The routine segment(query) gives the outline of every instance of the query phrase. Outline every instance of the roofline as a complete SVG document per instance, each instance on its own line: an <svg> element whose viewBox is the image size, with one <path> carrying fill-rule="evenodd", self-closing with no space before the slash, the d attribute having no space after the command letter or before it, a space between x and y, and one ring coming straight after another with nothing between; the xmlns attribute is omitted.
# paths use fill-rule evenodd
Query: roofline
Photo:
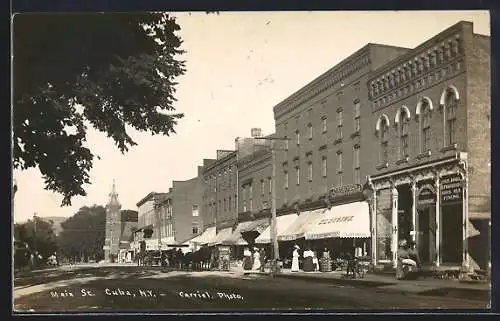
<svg viewBox="0 0 500 321"><path fill-rule="evenodd" d="M232 157L235 156L237 152L234 150L216 150L219 151L225 151L232 152L220 159L216 159L212 164L205 166L203 166L202 172L205 173L210 170L214 168L218 165L222 163Z"/></svg>
<svg viewBox="0 0 500 321"><path fill-rule="evenodd" d="M388 45L384 44L368 43L345 58L340 61L332 67L315 78L311 81L294 92L278 103L273 107L273 113L277 113L279 108L292 102L299 97L304 93L310 90L315 86L321 83L321 81L342 69L343 67L356 58L370 51L371 47L377 46L386 47L398 48L405 49L411 49L409 48Z"/></svg>
<svg viewBox="0 0 500 321"><path fill-rule="evenodd" d="M161 193L155 192L153 191L148 194L137 203L136 204L137 208L153 197L159 195L167 195L170 193Z"/></svg>
<svg viewBox="0 0 500 321"><path fill-rule="evenodd" d="M419 54L419 52L441 37L449 36L451 33L463 30L463 26L468 24L473 26L473 22L462 20L441 31L428 38L413 48L412 48L407 52L391 60L372 71L368 77L367 81L368 83L376 79L385 73L389 71L394 67L400 64L405 62L414 56Z"/></svg>

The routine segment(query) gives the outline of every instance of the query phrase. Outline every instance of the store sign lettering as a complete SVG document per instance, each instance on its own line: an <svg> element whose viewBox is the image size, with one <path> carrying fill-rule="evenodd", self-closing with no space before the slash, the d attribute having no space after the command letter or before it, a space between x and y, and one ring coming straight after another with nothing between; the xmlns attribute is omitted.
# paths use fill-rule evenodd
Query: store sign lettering
<svg viewBox="0 0 500 321"><path fill-rule="evenodd" d="M429 182L427 182L419 184L418 201L418 203L423 204L434 204L436 201L436 192L435 188L433 184Z"/></svg>
<svg viewBox="0 0 500 321"><path fill-rule="evenodd" d="M336 217L327 219L323 219L318 222L318 225L321 225L335 223L341 223L350 222L352 221L354 216L345 216L341 217Z"/></svg>
<svg viewBox="0 0 500 321"><path fill-rule="evenodd" d="M458 201L462 200L463 184L461 177L457 175L449 176L441 179L441 198L442 202Z"/></svg>
<svg viewBox="0 0 500 321"><path fill-rule="evenodd" d="M359 184L353 184L349 185L344 185L331 188L329 194L330 198L334 199L336 198L349 196L363 192L362 191L362 186Z"/></svg>

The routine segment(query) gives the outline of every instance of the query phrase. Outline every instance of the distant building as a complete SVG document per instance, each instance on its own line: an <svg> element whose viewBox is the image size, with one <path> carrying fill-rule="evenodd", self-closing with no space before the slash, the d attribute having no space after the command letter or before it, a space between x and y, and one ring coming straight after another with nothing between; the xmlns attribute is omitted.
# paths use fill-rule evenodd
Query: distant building
<svg viewBox="0 0 500 321"><path fill-rule="evenodd" d="M119 251L119 247L121 236L121 205L118 199L118 195L116 189L115 183L113 180L112 190L109 196L109 200L106 206L106 223L105 242L103 247L105 256L105 260L111 260L111 255L118 256Z"/></svg>
<svg viewBox="0 0 500 321"><path fill-rule="evenodd" d="M112 256L119 260L125 260L128 254L131 250L131 244L133 231L137 229L138 213L132 210L121 210L121 205L118 199L118 194L116 191L115 181L113 183L112 189L108 203L106 206L106 219L105 242L103 247L105 255L105 260L110 261Z"/></svg>

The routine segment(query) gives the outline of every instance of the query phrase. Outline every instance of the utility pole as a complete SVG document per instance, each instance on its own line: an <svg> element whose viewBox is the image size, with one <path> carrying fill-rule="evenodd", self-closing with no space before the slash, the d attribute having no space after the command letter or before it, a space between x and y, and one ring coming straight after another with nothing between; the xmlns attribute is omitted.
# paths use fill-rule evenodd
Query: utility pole
<svg viewBox="0 0 500 321"><path fill-rule="evenodd" d="M276 155L275 140L289 140L289 138L281 137L254 137L254 139L269 140L271 143L271 153L272 171L271 182L272 180L271 189L271 216L270 233L271 241L273 249L273 257L271 263L271 277L280 272L279 271L278 263L279 255L279 246L277 236L277 227L276 204Z"/></svg>
<svg viewBox="0 0 500 321"><path fill-rule="evenodd" d="M33 215L34 227L34 262L36 263L38 259L37 242L37 215L36 211Z"/></svg>

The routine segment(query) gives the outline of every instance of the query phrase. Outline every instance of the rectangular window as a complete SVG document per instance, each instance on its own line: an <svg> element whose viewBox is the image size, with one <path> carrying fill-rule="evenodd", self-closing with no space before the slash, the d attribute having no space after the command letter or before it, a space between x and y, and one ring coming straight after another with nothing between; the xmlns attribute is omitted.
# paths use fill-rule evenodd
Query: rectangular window
<svg viewBox="0 0 500 321"><path fill-rule="evenodd" d="M287 136L284 136L284 149L287 151L289 148L289 141Z"/></svg>
<svg viewBox="0 0 500 321"><path fill-rule="evenodd" d="M422 125L422 152L426 152L430 147L430 123L429 114L428 110L425 110L423 114Z"/></svg>
<svg viewBox="0 0 500 321"><path fill-rule="evenodd" d="M343 168L343 156L342 152L338 152L337 155L337 172L342 172Z"/></svg>
<svg viewBox="0 0 500 321"><path fill-rule="evenodd" d="M327 132L328 126L327 118L328 117L324 116L322 118L322 132L325 133Z"/></svg>
<svg viewBox="0 0 500 321"><path fill-rule="evenodd" d="M192 216L195 217L199 216L198 205L193 205L192 208Z"/></svg>
<svg viewBox="0 0 500 321"><path fill-rule="evenodd" d="M254 199L250 198L249 203L249 210L250 212L253 211L253 200Z"/></svg>
<svg viewBox="0 0 500 321"><path fill-rule="evenodd" d="M342 139L342 135L343 119L343 112L344 111L341 110L337 111L337 139Z"/></svg>
<svg viewBox="0 0 500 321"><path fill-rule="evenodd" d="M287 189L288 189L289 185L289 180L288 171L284 171L284 188Z"/></svg>
<svg viewBox="0 0 500 321"><path fill-rule="evenodd" d="M309 182L312 182L313 178L313 166L312 162L309 162L308 165L308 176Z"/></svg>
<svg viewBox="0 0 500 321"><path fill-rule="evenodd" d="M296 144L299 145L300 145L300 133L297 129L296 134Z"/></svg>
<svg viewBox="0 0 500 321"><path fill-rule="evenodd" d="M311 140L313 139L313 128L312 124L309 123L308 126L308 139Z"/></svg>
<svg viewBox="0 0 500 321"><path fill-rule="evenodd" d="M321 169L322 177L327 177L327 158L328 157L324 156L322 158L322 165Z"/></svg>
<svg viewBox="0 0 500 321"><path fill-rule="evenodd" d="M224 198L224 211L227 212L227 200L228 199Z"/></svg>
<svg viewBox="0 0 500 321"><path fill-rule="evenodd" d="M198 234L199 232L199 230L198 225L193 225L192 228L192 234Z"/></svg>
<svg viewBox="0 0 500 321"><path fill-rule="evenodd" d="M360 184L361 182L360 169L360 147L361 146L357 145L354 147L353 154L353 183L356 184Z"/></svg>
<svg viewBox="0 0 500 321"><path fill-rule="evenodd" d="M300 183L300 167L297 166L296 169L296 184L299 185Z"/></svg>
<svg viewBox="0 0 500 321"><path fill-rule="evenodd" d="M269 194L273 193L272 192L272 179L273 178L269 177L268 178Z"/></svg>
<svg viewBox="0 0 500 321"><path fill-rule="evenodd" d="M338 180L338 186L342 186L343 184L343 174L342 172L338 172L337 174Z"/></svg>
<svg viewBox="0 0 500 321"><path fill-rule="evenodd" d="M247 204L246 200L243 200L243 212L247 212Z"/></svg>
<svg viewBox="0 0 500 321"><path fill-rule="evenodd" d="M231 197L230 195L228 202L228 210L231 211L232 204L231 201Z"/></svg>
<svg viewBox="0 0 500 321"><path fill-rule="evenodd" d="M358 102L356 102L354 108L354 132L359 132L360 130L360 103Z"/></svg>
<svg viewBox="0 0 500 321"><path fill-rule="evenodd" d="M261 185L261 195L263 196L265 193L265 183L263 179L260 181Z"/></svg>

